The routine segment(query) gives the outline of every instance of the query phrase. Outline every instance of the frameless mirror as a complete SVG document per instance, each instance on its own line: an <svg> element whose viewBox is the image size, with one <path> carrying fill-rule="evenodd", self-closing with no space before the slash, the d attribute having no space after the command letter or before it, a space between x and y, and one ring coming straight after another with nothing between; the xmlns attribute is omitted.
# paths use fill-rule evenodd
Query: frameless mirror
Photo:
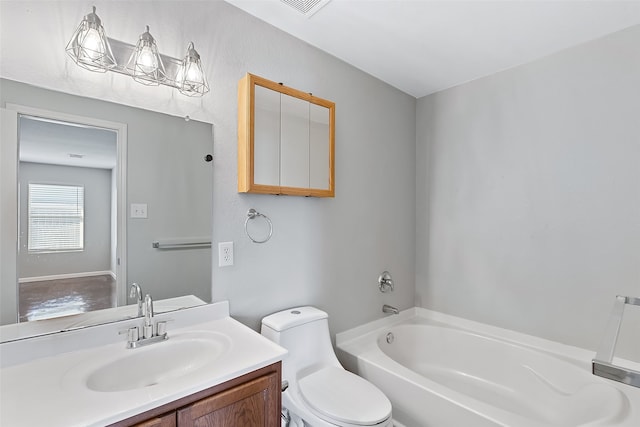
<svg viewBox="0 0 640 427"><path fill-rule="evenodd" d="M212 165L210 161L213 145L211 124L34 87L0 78L0 99L2 103L2 132L1 183L3 210L1 221L1 277L2 315L1 340L8 340L113 321L137 315L135 298L129 298L129 287L134 282L154 298L156 311L165 311L211 302Z"/></svg>

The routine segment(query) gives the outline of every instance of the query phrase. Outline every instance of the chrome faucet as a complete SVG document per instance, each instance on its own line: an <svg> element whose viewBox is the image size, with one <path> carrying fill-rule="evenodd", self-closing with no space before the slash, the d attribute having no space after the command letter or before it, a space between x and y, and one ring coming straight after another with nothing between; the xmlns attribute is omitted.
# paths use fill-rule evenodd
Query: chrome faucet
<svg viewBox="0 0 640 427"><path fill-rule="evenodd" d="M127 333L127 348L131 349L166 340L169 338L166 329L166 324L169 320L158 321L154 327L153 321L154 314L152 297L148 294L146 294L144 300L144 322L142 328L142 337L139 336L139 327L135 326L119 333Z"/></svg>
<svg viewBox="0 0 640 427"><path fill-rule="evenodd" d="M153 322L152 324L154 314L153 311L153 302L150 294L146 294L144 299L145 311L145 319L143 329L143 338L151 338L153 335Z"/></svg>
<svg viewBox="0 0 640 427"><path fill-rule="evenodd" d="M141 287L136 283L132 283L130 289L129 297L132 298L136 298L138 311L137 313L137 317L143 317L142 301L143 303Z"/></svg>
<svg viewBox="0 0 640 427"><path fill-rule="evenodd" d="M392 306L385 304L384 304L382 308L382 310L384 313L391 314L399 314L399 310L396 308Z"/></svg>

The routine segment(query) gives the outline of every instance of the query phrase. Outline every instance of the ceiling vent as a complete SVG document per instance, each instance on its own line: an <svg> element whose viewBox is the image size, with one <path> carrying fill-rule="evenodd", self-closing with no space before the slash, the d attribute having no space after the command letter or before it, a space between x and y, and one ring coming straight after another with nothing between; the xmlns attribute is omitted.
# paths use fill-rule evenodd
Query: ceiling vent
<svg viewBox="0 0 640 427"><path fill-rule="evenodd" d="M297 11L301 13L306 17L309 18L313 15L332 0L279 0L283 3L289 6Z"/></svg>

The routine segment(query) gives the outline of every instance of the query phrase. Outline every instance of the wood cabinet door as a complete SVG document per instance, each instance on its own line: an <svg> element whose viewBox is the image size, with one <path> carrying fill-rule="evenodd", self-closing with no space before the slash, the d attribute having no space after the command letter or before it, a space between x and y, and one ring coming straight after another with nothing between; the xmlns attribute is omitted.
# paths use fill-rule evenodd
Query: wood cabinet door
<svg viewBox="0 0 640 427"><path fill-rule="evenodd" d="M176 427L176 413L174 410L173 412L147 420L135 425L134 427Z"/></svg>
<svg viewBox="0 0 640 427"><path fill-rule="evenodd" d="M250 381L210 397L203 399L177 411L178 427L278 427L280 423L280 410L277 397L278 389L278 376L274 373Z"/></svg>

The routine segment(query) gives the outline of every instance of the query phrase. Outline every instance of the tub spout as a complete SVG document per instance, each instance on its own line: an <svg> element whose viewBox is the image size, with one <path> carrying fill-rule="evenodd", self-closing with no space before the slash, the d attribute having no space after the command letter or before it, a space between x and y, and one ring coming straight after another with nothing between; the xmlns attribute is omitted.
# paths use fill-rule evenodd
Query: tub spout
<svg viewBox="0 0 640 427"><path fill-rule="evenodd" d="M396 308L392 306L385 304L384 304L382 308L382 310L384 313L391 314L399 314L399 310Z"/></svg>

